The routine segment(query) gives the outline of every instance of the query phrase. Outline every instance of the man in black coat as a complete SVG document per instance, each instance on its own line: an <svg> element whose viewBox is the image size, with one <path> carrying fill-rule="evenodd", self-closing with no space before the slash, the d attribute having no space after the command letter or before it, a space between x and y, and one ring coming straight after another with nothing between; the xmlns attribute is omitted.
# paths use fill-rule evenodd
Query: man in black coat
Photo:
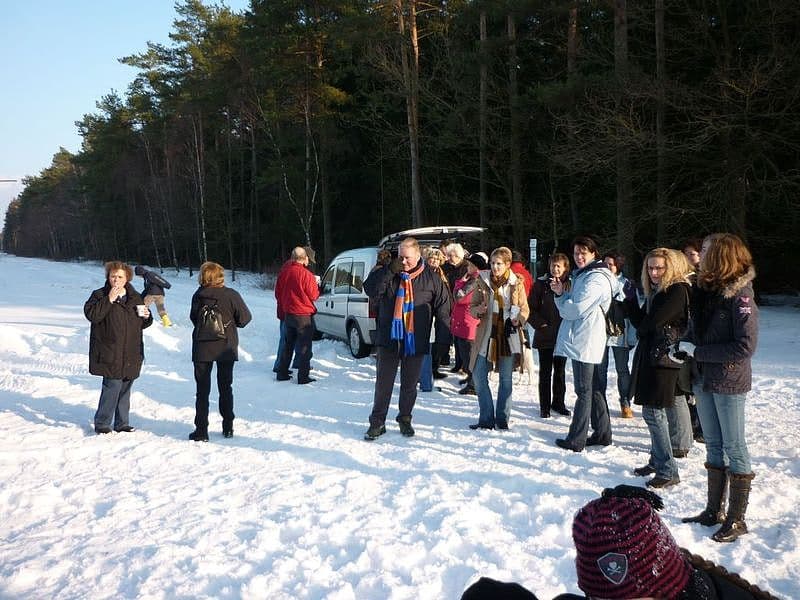
<svg viewBox="0 0 800 600"><path fill-rule="evenodd" d="M102 390L94 421L95 432L99 434L110 433L113 419L113 430L120 432L130 432L135 429L129 425L130 392L133 380L139 376L144 357L142 331L151 325L153 320L141 297L130 283L134 273L131 267L119 261L113 261L105 264L106 283L103 287L93 291L84 307L84 314L91 323L89 357L89 369L91 374L103 377Z"/></svg>
<svg viewBox="0 0 800 600"><path fill-rule="evenodd" d="M451 296L440 276L427 267L422 259L419 244L414 238L405 238L398 247L398 257L389 264L373 270L364 283L364 290L377 307L376 328L377 366L373 409L369 419L371 424L364 438L370 442L386 432L385 424L397 371L400 366L401 381L398 421L402 435L409 437L415 434L411 425L412 411L416 400L417 386L423 359L428 350L433 317L449 325L451 305ZM447 340L436 339L437 344Z"/></svg>

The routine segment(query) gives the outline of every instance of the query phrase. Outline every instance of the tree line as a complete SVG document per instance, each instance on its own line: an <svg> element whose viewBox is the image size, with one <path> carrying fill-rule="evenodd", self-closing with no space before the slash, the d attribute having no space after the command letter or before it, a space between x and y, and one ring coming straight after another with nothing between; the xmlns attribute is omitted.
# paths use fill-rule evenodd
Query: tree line
<svg viewBox="0 0 800 600"><path fill-rule="evenodd" d="M799 248L800 64L800 5L794 0L688 0L636 2L618 0L255 0L241 13L197 0L182 0L168 44L147 43L145 51L119 60L135 69L136 77L123 95L112 91L76 124L84 142L77 155L61 149L46 170L25 180L26 188L9 207L2 235L6 252L59 259L112 257L179 269L211 258L235 269L260 271L280 264L296 244L313 244L323 264L342 249L375 243L384 234L426 224L484 225L483 250L504 243L524 251L533 236L545 248L564 248L575 233L589 231L639 265L643 253L657 245L679 246L685 239L714 231L731 231L744 237L756 255L762 289L798 289L800 274L781 265L781 258Z"/></svg>

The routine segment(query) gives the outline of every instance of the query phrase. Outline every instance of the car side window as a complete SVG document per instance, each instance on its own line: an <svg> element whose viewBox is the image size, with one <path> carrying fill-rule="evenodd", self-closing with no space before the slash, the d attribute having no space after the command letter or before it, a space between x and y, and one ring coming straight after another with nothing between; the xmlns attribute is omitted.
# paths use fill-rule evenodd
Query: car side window
<svg viewBox="0 0 800 600"><path fill-rule="evenodd" d="M363 282L365 266L365 262L357 262L352 264L352 276L351 293L361 293L363 290Z"/></svg>
<svg viewBox="0 0 800 600"><path fill-rule="evenodd" d="M351 281L351 276L352 262L340 262L337 266L334 281L334 293L339 294L346 294L350 293Z"/></svg>
<svg viewBox="0 0 800 600"><path fill-rule="evenodd" d="M331 293L333 277L335 269L335 265L331 265L325 273L321 281L320 288L320 294L327 294Z"/></svg>

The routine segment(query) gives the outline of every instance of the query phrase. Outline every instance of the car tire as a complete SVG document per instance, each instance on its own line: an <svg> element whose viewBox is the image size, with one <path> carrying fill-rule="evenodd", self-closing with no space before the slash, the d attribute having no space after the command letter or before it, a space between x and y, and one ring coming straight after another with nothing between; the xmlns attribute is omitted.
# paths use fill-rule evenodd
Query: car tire
<svg viewBox="0 0 800 600"><path fill-rule="evenodd" d="M370 352L370 346L365 341L358 325L356 322L351 322L347 328L347 338L348 346L353 357L358 358L362 358L368 356Z"/></svg>

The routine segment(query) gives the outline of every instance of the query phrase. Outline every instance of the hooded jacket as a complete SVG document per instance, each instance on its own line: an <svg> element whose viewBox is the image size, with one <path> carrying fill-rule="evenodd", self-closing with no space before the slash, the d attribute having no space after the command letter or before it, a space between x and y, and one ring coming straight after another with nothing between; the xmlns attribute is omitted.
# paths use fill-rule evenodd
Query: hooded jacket
<svg viewBox="0 0 800 600"><path fill-rule="evenodd" d="M605 351L607 340L604 311L608 311L612 296L620 293L618 282L602 261L597 260L578 270L573 273L571 290L555 297L555 303L562 320L557 339L554 354L584 363L599 364L602 360Z"/></svg>
<svg viewBox="0 0 800 600"><path fill-rule="evenodd" d="M123 300L118 299L112 303L108 298L111 287L107 282L104 287L93 291L84 306L84 314L90 322L89 368L90 374L109 378L132 380L139 376L144 357L142 331L153 323L152 315L145 319L138 316L135 306L144 304L142 298L129 282L125 286L126 293Z"/></svg>
<svg viewBox="0 0 800 600"><path fill-rule="evenodd" d="M691 325L689 337L696 345L694 356L695 369L703 376L703 391L726 394L741 394L750 391L752 378L751 359L757 348L759 312L754 297L752 282L755 277L755 271L752 267L748 272L720 290L713 291L695 288L691 304Z"/></svg>
<svg viewBox="0 0 800 600"><path fill-rule="evenodd" d="M134 271L136 275L143 277L144 285L142 296L146 296L150 295L157 296L163 296L165 293L165 289L171 288L171 284L165 279L156 273L146 269L142 265L136 266Z"/></svg>

